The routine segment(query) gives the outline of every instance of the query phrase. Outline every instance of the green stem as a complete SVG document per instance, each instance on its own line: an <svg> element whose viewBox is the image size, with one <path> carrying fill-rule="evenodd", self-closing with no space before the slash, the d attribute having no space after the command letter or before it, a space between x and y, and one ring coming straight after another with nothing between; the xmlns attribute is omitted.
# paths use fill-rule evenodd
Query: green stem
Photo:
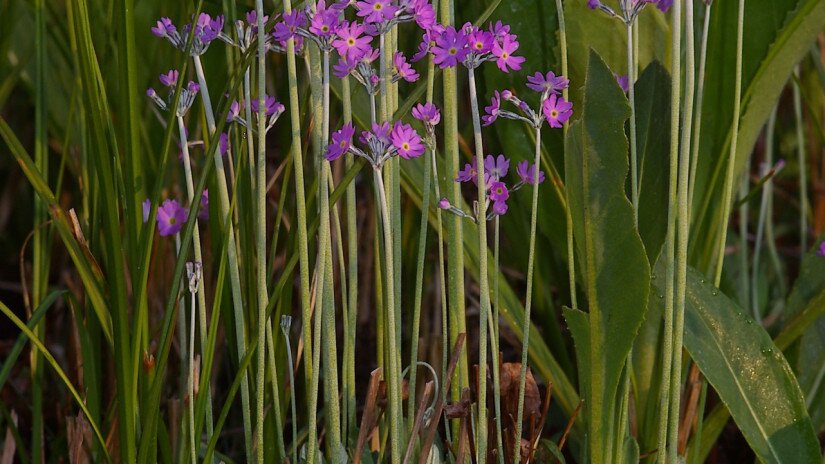
<svg viewBox="0 0 825 464"><path fill-rule="evenodd" d="M721 281L725 252L724 252L727 236L729 218L732 206L732 197L738 142L741 104L742 82L743 43L744 27L744 8L745 0L739 0L737 23L737 53L736 57L734 101L732 129L732 135L722 202L721 229L717 246L717 262L714 277L714 285L718 288Z"/></svg>
<svg viewBox="0 0 825 464"><path fill-rule="evenodd" d="M291 320L291 316L284 316L289 319L282 319L281 328L285 341L287 352L287 361L289 381L290 397L292 421L292 462L298 463L297 454L298 437L297 414L297 404L295 386L294 365L291 344L289 335L289 331Z"/></svg>
<svg viewBox="0 0 825 464"><path fill-rule="evenodd" d="M694 118L691 150L692 148L690 180L690 191L695 193L695 183L699 157L702 123L702 116L706 68L707 54L707 49L712 3L707 5L703 25L703 30L701 38L699 69L697 83L696 102L694 112ZM691 223L693 217L692 213L693 209L693 194L689 199L689 209L691 212Z"/></svg>
<svg viewBox="0 0 825 464"><path fill-rule="evenodd" d="M246 352L246 339L243 297L240 280L240 276L234 228L230 215L230 202L225 170L221 153L215 149L213 158L215 166L218 189L218 203L220 210L221 221L225 223L225 233L229 235L227 254L230 276L230 284L232 293L234 322L238 356L238 360L243 359ZM215 120L208 88L200 57L196 55L193 59L210 136L214 134L216 130ZM248 378L245 374L241 381L241 395L243 424L247 457L251 459L252 455L252 426Z"/></svg>
<svg viewBox="0 0 825 464"><path fill-rule="evenodd" d="M386 301L387 343L390 348L388 352L388 395L390 427L391 457L394 464L401 461L401 430L402 426L401 405L400 377L399 362L400 354L397 349L398 344L396 338L396 324L394 285L393 240L389 207L382 174L380 168L374 168L373 171L379 198L379 204L382 222L384 246Z"/></svg>
<svg viewBox="0 0 825 464"><path fill-rule="evenodd" d="M793 96L794 110L796 126L797 149L799 168L800 212L800 256L804 257L808 250L807 237L808 228L807 219L809 204L808 198L807 165L804 128L804 123L802 115L801 100L800 90L798 81L799 73L799 66L797 65L794 71L796 78L793 87Z"/></svg>
<svg viewBox="0 0 825 464"><path fill-rule="evenodd" d="M257 452L257 463L262 464L264 460L264 407L266 367L266 330L269 325L267 314L268 297L266 271L266 116L265 112L266 46L264 20L263 0L256 0L257 32L258 37L257 64L258 77L257 154L256 168L257 172L256 189L256 224L257 304L258 308L257 327L258 332L257 359L256 405L256 434L254 447ZM252 123L248 120L247 125Z"/></svg>
<svg viewBox="0 0 825 464"><path fill-rule="evenodd" d="M520 374L519 379L519 386L518 405L514 439L515 450L520 450L526 386L526 378L529 348L530 323L531 319L533 278L534 270L539 191L539 183L534 179L531 211L530 234L528 250L528 261L524 319ZM538 176L538 169L541 153L541 125L537 125L536 130L536 141L534 162L536 167L536 176ZM518 464L520 460L520 453L516 451L514 455L514 462ZM574 260L571 253L570 261ZM568 223L572 222L568 218Z"/></svg>
<svg viewBox="0 0 825 464"><path fill-rule="evenodd" d="M681 2L675 2L672 14L671 56L672 60L671 81L671 134L668 209L665 258L666 268L666 278L662 364L662 379L660 395L660 408L658 442L658 462L663 463L668 462L668 438L671 397L673 393L673 366L676 353L681 353L681 345L675 346L674 342L675 328L674 324L676 291L675 286L676 231L678 214L677 210L679 174L679 138L681 77ZM675 386L677 398L679 395L678 386ZM678 422L678 408L676 413Z"/></svg>
<svg viewBox="0 0 825 464"><path fill-rule="evenodd" d="M693 0L685 0L684 6L685 16L685 82L684 105L685 111L682 120L678 189L678 220L676 263L676 287L673 341L669 422L668 424L669 462L676 462L678 449L678 435L682 365L682 349L684 333L684 321L690 221L689 200L690 196L689 185L691 152L690 148L694 86L695 82ZM678 42L674 41L675 65L672 70L673 82L673 120L672 135L679 137L679 100L681 88L680 75ZM674 2L673 13L674 28L678 29L681 22L682 6L680 2ZM671 150L679 149L679 142L675 137L671 142Z"/></svg>
<svg viewBox="0 0 825 464"><path fill-rule="evenodd" d="M763 187L757 224L757 229L753 254L753 264L750 287L751 293L751 305L754 316L757 321L761 321L761 314L759 302L758 287L758 281L760 265L760 261L763 237L768 224L772 223L772 218L768 215L770 199L772 195L773 179L771 178L766 181ZM760 171L760 176L764 176L768 175L773 164L773 149L775 128L777 112L777 107L773 108L766 127L765 144L765 157L762 168Z"/></svg>
<svg viewBox="0 0 825 464"><path fill-rule="evenodd" d="M273 413L275 424L276 434L276 442L279 462L283 462L287 457L283 434L283 428L280 393L281 386L279 381L275 356L275 347L271 324L267 323L266 328L267 359L268 367L272 376L271 387L273 402Z"/></svg>
<svg viewBox="0 0 825 464"><path fill-rule="evenodd" d="M190 327L187 370L187 383L189 430L189 436L190 456L192 464L197 464L197 452L195 436L195 421L194 410L195 406L194 385L194 356L195 334L195 323L196 299L197 288L194 292L190 290Z"/></svg>
<svg viewBox="0 0 825 464"><path fill-rule="evenodd" d="M500 218L496 216L494 224L494 260L495 264L494 275L494 290L493 292L495 300L493 307L492 318L489 322L490 335L492 342L491 353L492 351L492 369L494 393L494 403L496 423L496 440L498 463L504 464L504 453L502 427L503 418L501 414L501 396L500 373L500 332L499 328L500 320L500 297L499 290L500 268Z"/></svg>
<svg viewBox="0 0 825 464"><path fill-rule="evenodd" d="M637 153L636 115L635 100L635 66L633 32L633 22L626 25L627 38L626 42L627 54L628 95L631 112L630 121L630 163L631 185L631 196L634 212L634 222L638 227L639 193L638 176Z"/></svg>
<svg viewBox="0 0 825 464"><path fill-rule="evenodd" d="M477 218L479 249L479 285L480 289L479 328L478 404L478 413L476 457L477 462L482 463L486 462L488 432L487 427L486 393L487 363L487 332L486 327L488 314L490 310L490 299L487 254L488 250L487 237L487 190L485 176L480 174L477 178L477 187L478 197L476 218ZM484 152L476 85L475 73L473 68L469 68L469 86L475 145L476 172L484 174ZM524 320L529 320L529 313Z"/></svg>
<svg viewBox="0 0 825 464"><path fill-rule="evenodd" d="M297 239L299 251L302 328L302 334L306 359L312 359L311 341L312 337L311 327L310 286L310 268L308 251L306 205L302 147L301 140L300 113L294 39L290 39L287 43L287 68L289 89L290 112L292 147L292 159L295 177L297 226ZM308 395L308 401L307 410L309 419L310 441L314 435L317 404L312 396ZM313 365L309 362L304 362L305 381L308 386L313 375ZM292 13L291 0L283 0L284 14ZM297 420L297 416L293 415L293 426ZM293 400L295 395L294 383L292 389Z"/></svg>
<svg viewBox="0 0 825 464"><path fill-rule="evenodd" d="M185 179L188 201L190 205L199 205L199 201L194 200L195 190L191 165L191 160L187 140L185 125L182 116L177 118L182 151ZM202 349L207 345L207 326L205 289L203 279L199 279L197 291L200 338ZM204 263L199 228L199 224L196 222L194 226L192 239L194 256L195 262ZM206 432L209 437L213 432L213 422L211 398L211 386L207 382L207 388L205 393L208 399L206 403Z"/></svg>

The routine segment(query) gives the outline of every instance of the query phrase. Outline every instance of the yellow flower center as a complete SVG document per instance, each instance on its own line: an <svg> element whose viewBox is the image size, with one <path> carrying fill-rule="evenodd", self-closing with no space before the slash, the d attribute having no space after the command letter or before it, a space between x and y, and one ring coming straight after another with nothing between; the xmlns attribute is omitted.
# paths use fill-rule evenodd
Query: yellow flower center
<svg viewBox="0 0 825 464"><path fill-rule="evenodd" d="M355 44L355 40L353 38L349 38L347 42L349 44L347 45L353 46Z"/></svg>
<svg viewBox="0 0 825 464"><path fill-rule="evenodd" d="M449 54L452 55L456 55L457 53L457 49L454 47L449 49Z"/></svg>
<svg viewBox="0 0 825 464"><path fill-rule="evenodd" d="M551 113L551 115L553 118L557 118L558 116L558 111L556 110L552 110Z"/></svg>
<svg viewBox="0 0 825 464"><path fill-rule="evenodd" d="M404 151L408 151L410 149L410 145L408 143L404 143L402 146L402 147Z"/></svg>
<svg viewBox="0 0 825 464"><path fill-rule="evenodd" d="M374 4L374 10L377 11L381 11L383 8L383 4L379 3L375 3L377 4Z"/></svg>
<svg viewBox="0 0 825 464"><path fill-rule="evenodd" d="M503 52L501 58L506 60L508 57L509 56L508 53L504 52L504 54Z"/></svg>

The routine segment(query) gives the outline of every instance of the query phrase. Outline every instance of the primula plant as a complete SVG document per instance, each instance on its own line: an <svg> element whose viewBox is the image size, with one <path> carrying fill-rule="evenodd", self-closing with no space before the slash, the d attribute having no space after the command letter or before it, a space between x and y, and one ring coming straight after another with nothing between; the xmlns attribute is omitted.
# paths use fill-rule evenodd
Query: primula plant
<svg viewBox="0 0 825 464"><path fill-rule="evenodd" d="M700 0L341 0L141 3L92 0L10 1L0 8L0 186L0 304L4 330L0 336L1 462L516 463L820 463L825 429L825 198L822 194L825 105L825 4L820 0Z"/></svg>

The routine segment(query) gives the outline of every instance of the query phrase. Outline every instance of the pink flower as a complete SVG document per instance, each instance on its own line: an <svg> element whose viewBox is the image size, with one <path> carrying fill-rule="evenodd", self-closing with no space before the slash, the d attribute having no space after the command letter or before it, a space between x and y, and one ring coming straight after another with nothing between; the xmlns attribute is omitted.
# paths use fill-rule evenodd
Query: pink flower
<svg viewBox="0 0 825 464"><path fill-rule="evenodd" d="M398 152L399 156L405 159L415 158L420 156L424 153L425 148L419 135L409 124L403 124L399 122L395 124L391 134L391 142Z"/></svg>
<svg viewBox="0 0 825 464"><path fill-rule="evenodd" d="M503 182L499 181L494 181L490 186L490 191L489 195L490 199L496 202L502 202L506 201L509 197L509 191L507 187Z"/></svg>
<svg viewBox="0 0 825 464"><path fill-rule="evenodd" d="M545 74L537 72L532 76L528 76L527 81L527 87L537 92L551 94L558 94L563 90L569 86L569 80L563 76L556 76L551 70Z"/></svg>
<svg viewBox="0 0 825 464"><path fill-rule="evenodd" d="M467 48L467 37L461 32L457 31L454 27L450 26L435 38L435 45L430 48L434 56L434 63L438 65L443 69L453 67L464 60L469 52Z"/></svg>
<svg viewBox="0 0 825 464"><path fill-rule="evenodd" d="M517 173L523 183L533 185L542 183L545 179L545 175L542 171L538 170L536 165L530 165L528 161L524 160L517 164Z"/></svg>
<svg viewBox="0 0 825 464"><path fill-rule="evenodd" d="M417 104L412 110L412 116L427 125L434 126L439 124L441 117L439 109L433 103L428 103L424 104Z"/></svg>
<svg viewBox="0 0 825 464"><path fill-rule="evenodd" d="M408 82L415 82L421 77L413 67L408 63L404 54L400 52L396 52L393 58L393 62L395 73L398 79L402 79Z"/></svg>
<svg viewBox="0 0 825 464"><path fill-rule="evenodd" d="M363 35L366 27L356 22L351 23L345 23L337 30L336 34L338 38L332 42L332 46L335 47L339 55L343 58L349 61L354 62L360 59L371 50L370 44L372 37Z"/></svg>
<svg viewBox="0 0 825 464"><path fill-rule="evenodd" d="M178 201L166 199L158 209L157 218L158 229L160 236L167 236L176 234L181 230L187 219L187 210L181 206Z"/></svg>
<svg viewBox="0 0 825 464"><path fill-rule="evenodd" d="M572 114L572 103L568 102L562 97L556 95L552 95L543 103L543 113L549 125L554 128L559 128L563 127L563 124L568 121Z"/></svg>
<svg viewBox="0 0 825 464"><path fill-rule="evenodd" d="M166 73L159 76L159 80L164 86L169 87L173 87L176 85L179 74L178 70L172 69Z"/></svg>
<svg viewBox="0 0 825 464"><path fill-rule="evenodd" d="M500 70L504 72L509 72L510 69L517 71L521 69L521 64L525 62L525 57L516 56L512 54L518 49L519 45L518 41L511 34L503 37L500 44L497 40L493 45L492 50L492 54L497 58L496 63Z"/></svg>
<svg viewBox="0 0 825 464"><path fill-rule="evenodd" d="M365 18L364 21L368 23L382 23L391 20L399 9L399 7L392 4L390 0L364 0L356 2L357 15L360 17Z"/></svg>
<svg viewBox="0 0 825 464"><path fill-rule="evenodd" d="M334 133L331 138L332 139L332 143L328 145L325 157L329 162L339 158L348 151L351 146L353 136L355 131L352 123L347 123L339 130Z"/></svg>
<svg viewBox="0 0 825 464"><path fill-rule="evenodd" d="M485 114L482 118L483 124L485 127L490 125L497 119L501 104L501 95L499 91L495 91L493 96L491 100L491 104L485 107Z"/></svg>

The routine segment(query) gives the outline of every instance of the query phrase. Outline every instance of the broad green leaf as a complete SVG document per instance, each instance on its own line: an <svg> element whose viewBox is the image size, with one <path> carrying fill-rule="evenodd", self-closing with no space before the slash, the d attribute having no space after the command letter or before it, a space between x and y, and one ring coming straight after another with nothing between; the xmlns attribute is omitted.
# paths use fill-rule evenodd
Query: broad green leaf
<svg viewBox="0 0 825 464"><path fill-rule="evenodd" d="M671 80L669 74L659 61L653 61L642 73L635 85L636 105L636 127L638 146L637 156L640 169L639 178L639 231L647 253L649 264L654 265L659 255L665 239L667 226L667 215L662 213L667 210L670 149L670 122L666 116L670 111Z"/></svg>
<svg viewBox="0 0 825 464"><path fill-rule="evenodd" d="M611 71L595 51L591 51L585 89L582 118L570 127L565 151L566 181L572 214L578 259L589 308L589 342L590 376L579 381L588 384L586 398L591 458L594 462L602 462L618 446L616 433L614 412L617 390L628 353L645 316L650 282L650 269L642 241L635 227L632 207L625 194L625 184L628 172L627 141L624 129L629 113L627 102Z"/></svg>
<svg viewBox="0 0 825 464"><path fill-rule="evenodd" d="M749 318L738 305L705 281L704 276L690 268L687 281L684 346L727 407L749 444L761 461L772 463L820 462L821 457L817 441L797 382L787 361L764 329Z"/></svg>

